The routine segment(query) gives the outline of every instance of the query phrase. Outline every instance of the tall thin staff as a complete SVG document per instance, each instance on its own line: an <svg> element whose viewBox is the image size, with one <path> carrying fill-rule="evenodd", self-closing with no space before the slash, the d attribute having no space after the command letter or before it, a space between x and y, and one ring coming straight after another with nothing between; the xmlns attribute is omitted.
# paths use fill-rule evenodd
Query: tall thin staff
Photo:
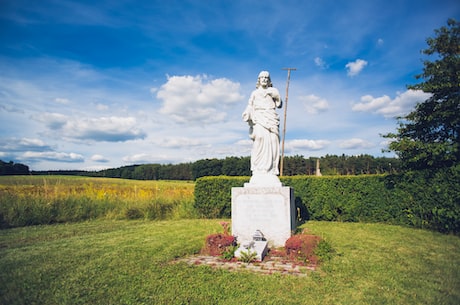
<svg viewBox="0 0 460 305"><path fill-rule="evenodd" d="M287 76L286 93L285 98L284 117L283 137L282 140L282 150L280 168L280 176L283 176L284 153L286 127L287 107L288 105L288 92L289 88L290 76L291 70L298 70L295 68L282 68L282 70L287 70L288 72Z"/></svg>

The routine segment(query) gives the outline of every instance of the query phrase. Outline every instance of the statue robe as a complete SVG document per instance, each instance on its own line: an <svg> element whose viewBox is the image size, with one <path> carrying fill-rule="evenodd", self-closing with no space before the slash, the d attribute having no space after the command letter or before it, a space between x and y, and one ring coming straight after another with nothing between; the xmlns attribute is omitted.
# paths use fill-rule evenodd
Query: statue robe
<svg viewBox="0 0 460 305"><path fill-rule="evenodd" d="M279 171L278 167L280 155L279 122L279 117L275 110L276 107L281 107L281 100L277 89L271 87L267 88L258 88L252 93L245 111L242 118L249 123L250 129L250 138L254 141L251 153L251 171L255 174L269 174L278 175Z"/></svg>

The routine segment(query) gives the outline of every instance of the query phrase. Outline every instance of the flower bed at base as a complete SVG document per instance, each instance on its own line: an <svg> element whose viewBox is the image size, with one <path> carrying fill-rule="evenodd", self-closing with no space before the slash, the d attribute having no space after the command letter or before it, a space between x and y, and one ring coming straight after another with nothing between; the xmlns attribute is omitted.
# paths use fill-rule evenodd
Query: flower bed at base
<svg viewBox="0 0 460 305"><path fill-rule="evenodd" d="M306 276L308 270L316 270L319 260L314 251L322 239L318 236L305 234L294 235L286 241L285 248L269 249L269 251L262 261L245 262L237 259L231 255L227 255L235 245L235 239L232 235L218 233L210 235L206 238L205 245L200 254L176 260L176 262L185 262L191 265L204 265L216 268L222 268L231 271L246 271L264 274L284 274L300 276Z"/></svg>
<svg viewBox="0 0 460 305"><path fill-rule="evenodd" d="M329 244L323 240L318 236L306 234L306 230L301 234L292 235L286 242L284 248L278 248L270 249L262 261L255 261L251 258L243 259L241 256L239 260L233 256L238 247L236 238L229 234L229 222L221 222L223 229L223 233L210 234L206 238L205 244L199 255L178 259L174 262L185 262L191 265L206 265L212 267L226 269L232 271L239 271L243 270L265 274L288 274L300 276L305 276L308 270L316 270L321 258L329 258L333 250ZM316 253L317 249L321 250L320 258Z"/></svg>

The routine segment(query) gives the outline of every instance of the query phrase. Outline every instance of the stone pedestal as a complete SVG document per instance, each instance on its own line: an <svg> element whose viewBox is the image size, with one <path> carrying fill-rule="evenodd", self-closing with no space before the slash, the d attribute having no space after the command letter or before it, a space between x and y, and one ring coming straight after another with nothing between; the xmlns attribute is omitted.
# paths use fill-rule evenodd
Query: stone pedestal
<svg viewBox="0 0 460 305"><path fill-rule="evenodd" d="M295 229L296 224L295 217L295 207L293 189L289 187L277 186L264 187L260 186L247 186L232 188L232 234L237 237L237 242L242 243L252 241L254 233L258 230L261 231L268 242L269 246L282 247Z"/></svg>

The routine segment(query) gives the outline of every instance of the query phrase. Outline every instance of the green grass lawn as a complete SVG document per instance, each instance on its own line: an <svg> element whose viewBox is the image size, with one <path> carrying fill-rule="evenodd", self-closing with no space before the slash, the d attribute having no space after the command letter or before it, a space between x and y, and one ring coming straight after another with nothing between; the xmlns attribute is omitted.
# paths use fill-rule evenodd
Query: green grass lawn
<svg viewBox="0 0 460 305"><path fill-rule="evenodd" d="M318 270L310 273L305 277L254 274L247 272L236 273L203 266L190 266L184 263L170 264L173 259L198 252L202 246L206 235L222 231L218 220L138 221L125 221L96 220L82 223L39 226L0 230L0 304L460 304L460 238L433 232L380 224L308 222L303 227L327 240L336 251L335 256Z"/></svg>

